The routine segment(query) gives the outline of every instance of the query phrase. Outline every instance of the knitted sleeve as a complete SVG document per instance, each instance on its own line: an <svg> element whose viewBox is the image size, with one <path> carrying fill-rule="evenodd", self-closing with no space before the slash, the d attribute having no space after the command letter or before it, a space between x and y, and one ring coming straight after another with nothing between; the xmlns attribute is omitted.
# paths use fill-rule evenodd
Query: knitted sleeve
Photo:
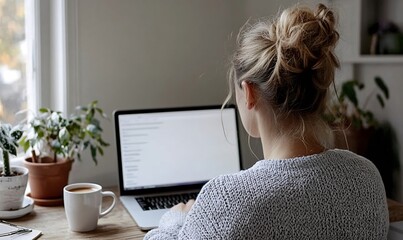
<svg viewBox="0 0 403 240"><path fill-rule="evenodd" d="M181 212L169 210L162 218L158 228L148 232L144 239L148 240L161 239L210 239L223 234L222 229L220 229L220 225L230 220L227 217L232 215L228 213L226 206L229 206L228 198L221 194L225 190L223 185L217 184L219 182L212 180L203 187L191 210L187 215Z"/></svg>
<svg viewBox="0 0 403 240"><path fill-rule="evenodd" d="M210 181L204 186L191 210L188 215L186 220L179 234L179 239L215 239L219 236L223 237L229 229L223 229L223 226L228 226L228 222L232 222L232 218L235 214L231 211L236 208L231 202L232 195L229 190L223 177L219 177Z"/></svg>
<svg viewBox="0 0 403 240"><path fill-rule="evenodd" d="M178 239L178 234L183 225L185 221L186 215L187 214L182 212L170 210L168 212L163 215L160 221L158 229L154 229L150 231L145 235L144 239L147 240L160 240Z"/></svg>

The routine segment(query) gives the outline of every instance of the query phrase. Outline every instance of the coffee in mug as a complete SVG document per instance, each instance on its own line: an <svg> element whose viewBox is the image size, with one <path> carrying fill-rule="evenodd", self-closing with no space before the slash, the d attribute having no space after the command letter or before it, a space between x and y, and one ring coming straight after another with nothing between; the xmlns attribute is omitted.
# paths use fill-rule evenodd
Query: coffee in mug
<svg viewBox="0 0 403 240"><path fill-rule="evenodd" d="M64 187L64 203L65 211L70 230L77 232L84 232L93 230L97 227L98 219L106 215L115 207L116 197L114 193L109 191L102 192L102 188L100 185L91 183L75 183ZM101 213L102 201L104 197L112 197L113 201L110 207Z"/></svg>
<svg viewBox="0 0 403 240"><path fill-rule="evenodd" d="M89 188L85 187L86 188L79 187L81 188L74 188L67 191L72 192L91 192L95 190L93 188Z"/></svg>

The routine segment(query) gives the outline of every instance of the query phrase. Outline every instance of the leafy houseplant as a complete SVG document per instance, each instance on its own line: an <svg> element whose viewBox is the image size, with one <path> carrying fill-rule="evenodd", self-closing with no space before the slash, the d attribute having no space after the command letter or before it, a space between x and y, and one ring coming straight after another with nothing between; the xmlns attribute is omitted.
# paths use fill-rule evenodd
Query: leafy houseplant
<svg viewBox="0 0 403 240"><path fill-rule="evenodd" d="M18 141L22 135L22 131L15 127L14 128L8 124L4 124L0 122L0 149L2 150L3 162L3 166L0 170L0 211L17 209L21 207L28 179L28 169L21 167L16 167L10 168L9 154L17 155Z"/></svg>
<svg viewBox="0 0 403 240"><path fill-rule="evenodd" d="M46 108L39 109L40 114L30 121L27 134L23 136L20 142L25 151L31 150L33 162L40 162L40 156L36 155L35 148L44 150L45 152L50 150L53 154L52 161L57 162L58 155L72 160L76 158L81 161L81 153L89 147L91 151L91 155L94 162L97 163L97 152L103 155L103 147L110 145L104 141L101 136L103 130L100 126L100 122L96 117L97 112L104 118L108 118L101 108L97 107L97 100L86 106L80 106L76 107L76 112L68 118L64 118L61 112L56 111Z"/></svg>
<svg viewBox="0 0 403 240"><path fill-rule="evenodd" d="M324 114L325 120L333 126L338 125L351 125L354 129L359 129L375 127L379 124L374 115L367 107L367 105L375 93L379 103L382 108L385 106L385 100L389 98L389 89L380 77L375 77L374 80L377 87L369 94L365 100L364 105L361 106L359 102L358 93L365 88L364 84L356 80L345 81L341 86L338 97L333 99L328 112Z"/></svg>
<svg viewBox="0 0 403 240"><path fill-rule="evenodd" d="M385 102L389 97L389 89L380 77L374 77L375 87L364 100L364 104L360 105L359 96L365 88L364 84L356 80L351 80L343 82L339 91L337 97L333 98L327 111L324 115L324 118L335 131L335 146L339 148L346 148L361 155L366 155L368 147L368 142L376 129L380 126L380 124L372 112L372 111L367 108L369 102L375 95L377 100L382 108L385 106Z"/></svg>
<svg viewBox="0 0 403 240"><path fill-rule="evenodd" d="M364 104L360 106L359 95L366 85L355 80L346 81L341 86L338 97L333 99L329 108L331 110L324 114L324 118L334 130L335 134L335 146L338 148L345 148L364 156L371 160L379 170L385 185L386 192L388 197L393 197L395 193L395 171L400 168L398 155L397 138L391 125L387 122L380 123L375 117L373 113L366 107L371 98L375 97L382 108L385 106L385 102L389 97L389 90L387 86L380 77L374 77L375 87L364 100Z"/></svg>
<svg viewBox="0 0 403 240"><path fill-rule="evenodd" d="M68 174L71 168L72 162L76 159L81 161L81 153L89 149L93 160L97 165L97 154L103 155L104 151L103 149L109 145L102 138L102 134L103 130L97 117L108 118L102 109L97 106L97 100L85 106L80 106L76 107L75 113L68 117L63 117L62 113L46 108L39 109L39 113L27 125L25 132L20 141L20 144L26 152L30 152L32 157L26 159L25 163L30 170L30 175L31 197L38 199L55 199L60 200L63 187L68 183ZM52 175L51 179L38 179L41 174ZM61 170L49 169L60 165ZM65 177L61 178L61 172L67 172ZM55 190L51 189L50 185L55 185ZM51 190L51 193L45 192L41 190ZM58 180L62 180L59 184Z"/></svg>

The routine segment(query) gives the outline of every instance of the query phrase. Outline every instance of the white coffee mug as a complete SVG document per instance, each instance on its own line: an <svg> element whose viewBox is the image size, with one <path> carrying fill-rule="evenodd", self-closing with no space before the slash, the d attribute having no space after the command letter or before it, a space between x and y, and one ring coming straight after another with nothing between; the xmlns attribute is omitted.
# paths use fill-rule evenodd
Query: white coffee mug
<svg viewBox="0 0 403 240"><path fill-rule="evenodd" d="M71 231L80 232L84 232L93 230L97 227L98 219L106 215L114 208L116 201L116 197L114 193L109 191L102 192L102 188L100 185L91 183L74 183L76 184L71 184L64 187L64 203L65 211L69 226ZM102 203L103 197L108 197L106 196L113 197L113 202L109 208L102 212Z"/></svg>

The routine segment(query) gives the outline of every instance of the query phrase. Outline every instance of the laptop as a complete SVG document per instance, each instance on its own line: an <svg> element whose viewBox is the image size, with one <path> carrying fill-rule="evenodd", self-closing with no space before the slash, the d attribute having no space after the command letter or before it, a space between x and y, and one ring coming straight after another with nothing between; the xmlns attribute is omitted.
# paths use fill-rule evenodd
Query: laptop
<svg viewBox="0 0 403 240"><path fill-rule="evenodd" d="M120 200L142 231L157 227L161 217L169 208L177 203L196 198L197 194L206 182L219 175L235 173L241 170L241 160L236 108L232 105L223 109L219 106L212 106L177 108L134 110L118 110L114 112L114 118L116 138L118 163Z"/></svg>

